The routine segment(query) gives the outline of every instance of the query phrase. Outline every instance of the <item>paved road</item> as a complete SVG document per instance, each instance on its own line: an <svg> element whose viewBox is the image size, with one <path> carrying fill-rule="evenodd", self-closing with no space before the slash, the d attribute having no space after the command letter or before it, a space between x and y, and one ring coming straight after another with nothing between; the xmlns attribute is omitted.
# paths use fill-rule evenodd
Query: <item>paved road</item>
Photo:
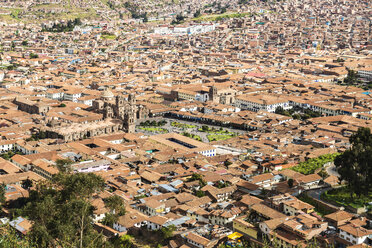
<svg viewBox="0 0 372 248"><path fill-rule="evenodd" d="M322 193L331 189L332 188L328 187L326 188L321 188L313 190L311 190L307 191L307 194L311 197L316 199L321 200L320 197Z"/></svg>
<svg viewBox="0 0 372 248"><path fill-rule="evenodd" d="M328 166L326 166L326 172L329 174L327 175L332 175L338 177L340 177L339 173L337 171L335 166L333 162L331 164L330 162Z"/></svg>
<svg viewBox="0 0 372 248"><path fill-rule="evenodd" d="M326 187L328 188L323 188L312 190L310 190L306 192L308 196L313 197L311 198L317 199L327 205L336 209L340 209L341 208L328 202L324 201L321 199L320 198L321 194L333 188L329 187ZM342 207L341 209L343 209Z"/></svg>

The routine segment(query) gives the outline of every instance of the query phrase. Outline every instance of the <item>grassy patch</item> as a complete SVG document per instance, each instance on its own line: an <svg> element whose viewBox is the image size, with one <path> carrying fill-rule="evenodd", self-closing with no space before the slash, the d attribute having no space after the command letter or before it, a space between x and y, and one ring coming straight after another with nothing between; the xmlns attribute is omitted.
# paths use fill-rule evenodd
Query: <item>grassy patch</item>
<svg viewBox="0 0 372 248"><path fill-rule="evenodd" d="M32 14L36 15L39 19L44 20L54 20L59 19L68 20L72 20L76 18L85 19L93 19L97 17L98 17L97 13L94 8L83 8L72 6L69 2L65 5L57 4L41 4L33 6L32 9L26 14ZM59 12L55 13L49 12L48 11L53 9L63 9L64 11ZM38 11L42 9L47 11L48 12L46 13Z"/></svg>
<svg viewBox="0 0 372 248"><path fill-rule="evenodd" d="M85 19L93 19L97 17L98 17L97 13L93 8L87 9L80 8L76 8L69 12L57 13L58 17L59 18L67 20L71 20L76 18ZM53 15L49 16L47 17L49 18L53 18Z"/></svg>
<svg viewBox="0 0 372 248"><path fill-rule="evenodd" d="M171 125L172 126L179 128L196 128L196 127L195 125L191 125L177 122L172 122Z"/></svg>
<svg viewBox="0 0 372 248"><path fill-rule="evenodd" d="M101 38L104 39L108 39L113 40L117 38L117 36L115 35L102 35Z"/></svg>
<svg viewBox="0 0 372 248"><path fill-rule="evenodd" d="M5 9L10 11L10 14L2 14L0 15L0 19L1 21L12 22L18 22L22 19L20 19L19 15L22 10L23 9L15 8L8 8L10 9Z"/></svg>
<svg viewBox="0 0 372 248"><path fill-rule="evenodd" d="M206 126L202 126L202 127L198 129L198 131L203 132L214 134L226 134L224 135L231 134L235 134L233 133L223 129L222 127L218 129L218 128Z"/></svg>
<svg viewBox="0 0 372 248"><path fill-rule="evenodd" d="M223 134L219 135L214 134L210 135L207 135L207 137L210 143L212 141L217 141L226 140L232 138L236 136L235 134Z"/></svg>
<svg viewBox="0 0 372 248"><path fill-rule="evenodd" d="M341 188L333 189L329 191L325 192L321 195L322 200L327 201L332 201L344 206L350 206L354 208L360 208L366 206L370 209L372 209L372 206L367 203L372 202L372 193L371 193L367 196L358 196L354 194L351 197L350 190L348 187L343 187Z"/></svg>
<svg viewBox="0 0 372 248"><path fill-rule="evenodd" d="M252 16L252 13L245 12L247 13L227 13L211 15L204 15L191 19L194 21L200 22L203 21L218 21L223 19L240 18L247 16Z"/></svg>
<svg viewBox="0 0 372 248"><path fill-rule="evenodd" d="M11 17L17 20L20 20L19 15L19 13L23 10L19 9L13 9L11 13Z"/></svg>
<svg viewBox="0 0 372 248"><path fill-rule="evenodd" d="M182 135L196 140L199 141L201 141L201 137L197 135L192 134L185 132L183 133L182 134Z"/></svg>
<svg viewBox="0 0 372 248"><path fill-rule="evenodd" d="M59 4L37 4L33 6L32 9L51 9L62 8L63 6Z"/></svg>
<svg viewBox="0 0 372 248"><path fill-rule="evenodd" d="M301 163L300 164L296 166L291 168L293 170L300 173L305 174L303 175L313 174L315 171L316 170L320 168L325 164L329 162L333 162L335 158L340 154L338 153L334 153L332 154L328 154L320 156L317 158L313 158Z"/></svg>
<svg viewBox="0 0 372 248"><path fill-rule="evenodd" d="M228 130L224 130L222 127L218 129L218 128L206 126L205 125L198 129L198 131L208 133L207 137L210 143L212 141L217 141L229 139L236 136L237 134L233 132L229 132Z"/></svg>
<svg viewBox="0 0 372 248"><path fill-rule="evenodd" d="M139 129L150 132L159 133L168 133L168 130L163 128L153 127L139 127Z"/></svg>

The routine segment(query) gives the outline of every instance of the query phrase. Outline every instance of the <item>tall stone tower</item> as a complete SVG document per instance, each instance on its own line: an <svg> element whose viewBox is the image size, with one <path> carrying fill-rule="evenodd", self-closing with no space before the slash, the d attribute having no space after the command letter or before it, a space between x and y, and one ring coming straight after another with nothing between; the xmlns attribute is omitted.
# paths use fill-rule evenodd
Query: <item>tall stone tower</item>
<svg viewBox="0 0 372 248"><path fill-rule="evenodd" d="M209 92L209 98L212 102L216 103L220 102L218 100L217 88L215 86L211 86L213 87L210 87Z"/></svg>
<svg viewBox="0 0 372 248"><path fill-rule="evenodd" d="M125 115L124 127L128 133L134 133L135 131L135 124L136 114L134 112L130 111L131 112L126 112Z"/></svg>
<svg viewBox="0 0 372 248"><path fill-rule="evenodd" d="M119 95L117 95L115 100L116 100L115 102L117 107L119 108L124 106L124 104L125 100L123 96Z"/></svg>
<svg viewBox="0 0 372 248"><path fill-rule="evenodd" d="M135 106L136 102L135 96L132 92L131 94L129 94L128 98L128 102L131 106Z"/></svg>
<svg viewBox="0 0 372 248"><path fill-rule="evenodd" d="M115 97L115 101L113 96L109 98L107 97L104 98L102 103L103 107L102 111L104 119L113 118L122 121L122 128L126 131L130 133L135 133L135 127L137 116L137 110L135 95L130 93L127 100L123 95L119 95ZM98 110L97 106L100 104L95 104L96 108ZM105 95L108 95L106 91Z"/></svg>
<svg viewBox="0 0 372 248"><path fill-rule="evenodd" d="M124 126L128 133L134 133L135 131L136 113L136 102L135 95L131 93L128 97L128 105L129 105L126 111L125 112L124 122Z"/></svg>
<svg viewBox="0 0 372 248"><path fill-rule="evenodd" d="M113 118L113 111L110 105L105 103L103 117L105 119L109 118Z"/></svg>

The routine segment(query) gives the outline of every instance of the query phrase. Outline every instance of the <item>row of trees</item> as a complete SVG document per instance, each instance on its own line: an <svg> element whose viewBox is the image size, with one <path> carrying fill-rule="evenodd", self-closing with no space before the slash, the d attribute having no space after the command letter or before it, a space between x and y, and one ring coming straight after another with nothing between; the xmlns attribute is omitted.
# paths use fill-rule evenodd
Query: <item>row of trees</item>
<svg viewBox="0 0 372 248"><path fill-rule="evenodd" d="M186 132L183 132L182 134L183 136L191 138L196 140L201 141L201 137L197 135Z"/></svg>
<svg viewBox="0 0 372 248"><path fill-rule="evenodd" d="M154 120L155 121L151 121L147 120L145 122L141 122L140 125L141 126L163 126L168 122L164 120L158 121L158 122Z"/></svg>

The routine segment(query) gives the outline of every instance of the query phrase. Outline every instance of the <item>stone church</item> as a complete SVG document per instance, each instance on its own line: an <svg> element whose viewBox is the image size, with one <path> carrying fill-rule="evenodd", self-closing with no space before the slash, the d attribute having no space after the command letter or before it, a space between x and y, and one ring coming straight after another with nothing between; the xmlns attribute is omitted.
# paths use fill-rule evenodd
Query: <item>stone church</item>
<svg viewBox="0 0 372 248"><path fill-rule="evenodd" d="M136 102L135 96L133 93L129 94L127 98L124 97L124 95L118 95L115 97L113 93L107 89L102 93L101 99L93 102L93 107L94 111L98 112L103 114L103 119L113 119L120 120L123 124L123 130L129 133L134 133L135 131L136 119L145 119L148 115L148 110L141 105L137 105Z"/></svg>

